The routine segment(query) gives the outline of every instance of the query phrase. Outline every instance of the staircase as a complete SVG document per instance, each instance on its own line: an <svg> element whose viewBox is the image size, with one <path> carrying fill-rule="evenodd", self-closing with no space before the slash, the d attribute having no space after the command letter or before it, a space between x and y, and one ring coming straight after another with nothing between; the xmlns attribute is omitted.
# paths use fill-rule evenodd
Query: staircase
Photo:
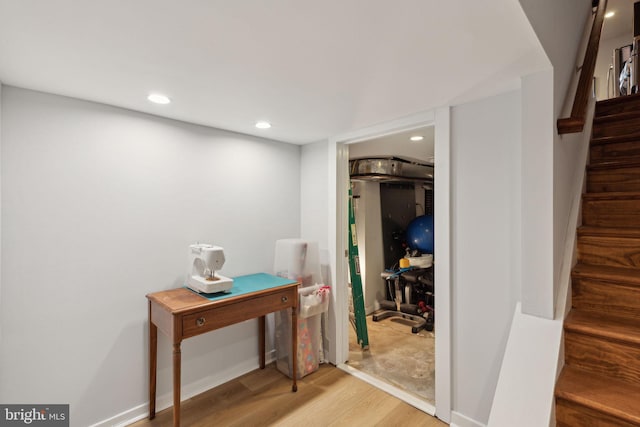
<svg viewBox="0 0 640 427"><path fill-rule="evenodd" d="M578 262L572 272L572 308L564 324L565 364L556 386L556 419L558 427L613 427L640 426L640 94L598 102L593 125L590 149L590 163L587 169L587 191L582 200L583 224L578 230Z"/></svg>

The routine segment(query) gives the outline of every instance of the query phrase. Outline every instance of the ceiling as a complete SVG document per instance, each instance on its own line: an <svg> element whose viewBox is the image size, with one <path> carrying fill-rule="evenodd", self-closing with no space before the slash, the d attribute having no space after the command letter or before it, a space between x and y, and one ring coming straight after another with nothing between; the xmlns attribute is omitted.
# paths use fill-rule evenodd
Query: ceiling
<svg viewBox="0 0 640 427"><path fill-rule="evenodd" d="M274 0L268 1L246 0L135 0L83 1L73 0L0 0L0 80L4 84L99 102L166 117L297 144L305 144L445 105L518 87L520 76L547 65L543 52L517 0L404 0L398 3L385 0ZM150 92L161 92L173 99L170 105L153 105L145 99ZM261 131L253 126L257 120L269 120L273 128Z"/></svg>
<svg viewBox="0 0 640 427"><path fill-rule="evenodd" d="M633 4L638 0L608 0L607 7L607 12L615 12L615 15L609 18L605 19L601 36L602 40L623 36L627 36L631 39L633 36Z"/></svg>
<svg viewBox="0 0 640 427"><path fill-rule="evenodd" d="M434 126L424 126L421 127L375 138L360 142L348 145L350 159L372 158L381 157L389 158L394 157L425 164L434 164L434 148L435 138ZM424 138L419 141L413 141L409 138L413 136L421 136Z"/></svg>

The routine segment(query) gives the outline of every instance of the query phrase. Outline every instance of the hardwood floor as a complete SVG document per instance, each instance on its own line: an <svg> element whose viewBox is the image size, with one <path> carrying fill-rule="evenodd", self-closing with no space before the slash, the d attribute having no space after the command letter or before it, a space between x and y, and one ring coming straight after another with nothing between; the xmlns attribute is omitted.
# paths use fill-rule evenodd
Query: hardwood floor
<svg viewBox="0 0 640 427"><path fill-rule="evenodd" d="M322 365L318 371L299 380L298 393L292 393L290 380L276 369L274 364L270 364L263 370L256 370L192 398L182 403L182 426L301 426L393 426L416 425L427 427L440 427L446 424L379 390L331 365ZM136 427L172 426L172 407L158 413L153 421L145 419L130 425Z"/></svg>

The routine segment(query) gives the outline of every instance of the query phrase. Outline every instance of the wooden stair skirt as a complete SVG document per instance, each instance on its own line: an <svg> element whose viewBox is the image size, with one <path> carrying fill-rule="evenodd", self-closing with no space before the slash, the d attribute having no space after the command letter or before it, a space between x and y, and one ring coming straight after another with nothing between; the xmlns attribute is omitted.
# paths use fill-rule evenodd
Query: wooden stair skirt
<svg viewBox="0 0 640 427"><path fill-rule="evenodd" d="M640 426L640 94L597 102L590 147L590 163L587 169L587 190L582 199L583 224L578 230L578 263L572 271L572 308L564 324L565 365L556 385L556 422L559 427L591 426L596 427L613 427Z"/></svg>

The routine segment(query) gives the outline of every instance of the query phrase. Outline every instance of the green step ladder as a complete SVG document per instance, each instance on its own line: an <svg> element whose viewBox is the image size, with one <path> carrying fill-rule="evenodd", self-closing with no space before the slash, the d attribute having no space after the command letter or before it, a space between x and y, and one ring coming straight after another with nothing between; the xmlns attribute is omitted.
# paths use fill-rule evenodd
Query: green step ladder
<svg viewBox="0 0 640 427"><path fill-rule="evenodd" d="M363 349L367 350L369 346L363 290L362 289L362 282L360 272L359 255L356 231L354 204L354 199L351 188L349 190L349 228L348 232L349 238L349 267L351 282L354 317L352 322L355 328L358 343Z"/></svg>

